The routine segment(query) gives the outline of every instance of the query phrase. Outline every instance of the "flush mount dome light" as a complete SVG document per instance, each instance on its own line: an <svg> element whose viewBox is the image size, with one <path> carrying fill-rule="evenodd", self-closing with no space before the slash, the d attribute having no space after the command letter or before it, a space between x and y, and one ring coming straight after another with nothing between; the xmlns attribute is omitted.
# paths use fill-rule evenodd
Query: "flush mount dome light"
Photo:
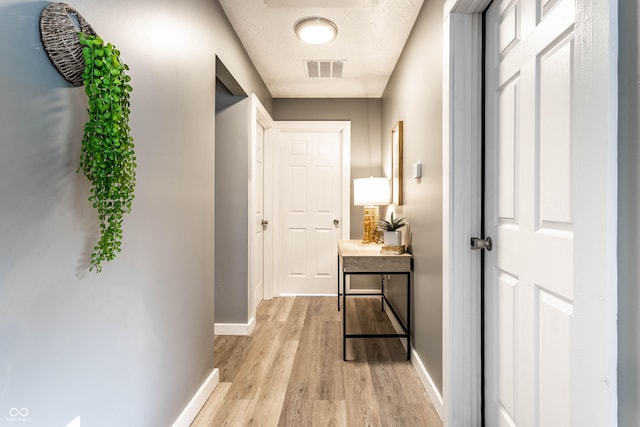
<svg viewBox="0 0 640 427"><path fill-rule="evenodd" d="M295 25L295 32L298 38L304 42L309 44L320 45L329 43L335 39L337 35L337 28L336 24L326 18L316 17L310 17L299 20Z"/></svg>

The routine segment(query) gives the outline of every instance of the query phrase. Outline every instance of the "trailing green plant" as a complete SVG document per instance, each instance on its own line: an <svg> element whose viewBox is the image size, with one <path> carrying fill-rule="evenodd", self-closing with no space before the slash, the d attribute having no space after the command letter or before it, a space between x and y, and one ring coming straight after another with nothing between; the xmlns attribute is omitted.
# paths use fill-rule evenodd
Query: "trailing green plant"
<svg viewBox="0 0 640 427"><path fill-rule="evenodd" d="M97 210L100 224L101 236L92 253L90 270L102 271L102 261L111 261L121 249L123 215L130 213L134 196L136 159L129 125L131 80L126 72L130 68L120 60L120 51L110 43L105 44L100 37L79 33L85 67L83 81L88 99L88 107L89 119L85 125L78 171L82 170L92 184L89 200Z"/></svg>
<svg viewBox="0 0 640 427"><path fill-rule="evenodd" d="M394 218L394 215L392 211L390 218L390 221L384 220L379 220L379 224L381 228L385 231L396 231L400 228L406 225L405 217L401 218Z"/></svg>

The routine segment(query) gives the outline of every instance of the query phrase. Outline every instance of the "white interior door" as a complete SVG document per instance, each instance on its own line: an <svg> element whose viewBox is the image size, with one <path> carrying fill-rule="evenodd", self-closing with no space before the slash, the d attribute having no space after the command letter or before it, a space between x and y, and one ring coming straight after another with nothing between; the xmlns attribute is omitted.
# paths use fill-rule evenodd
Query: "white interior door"
<svg viewBox="0 0 640 427"><path fill-rule="evenodd" d="M486 234L494 238L494 250L486 253L485 288L486 343L485 390L487 426L530 426L609 425L615 414L615 343L615 281L611 276L611 239L610 206L615 206L615 168L611 169L611 156L615 154L615 138L610 139L612 94L610 67L615 52L603 45L594 29L605 34L603 40L609 40L609 2L562 0L496 0L488 9L486 23ZM592 88L601 84L604 90L594 92ZM597 174L596 180L584 171ZM604 10L605 17L596 16Z"/></svg>
<svg viewBox="0 0 640 427"><path fill-rule="evenodd" d="M273 295L273 271L272 267L273 259L272 240L273 228L270 220L273 214L272 193L272 177L271 134L274 130L274 121L255 95L251 95L251 126L250 130L251 140L251 148L250 211L249 222L250 236L248 249L250 254L248 268L249 274L249 295L248 302L250 309L250 318L255 318L255 310L263 299L271 299Z"/></svg>
<svg viewBox="0 0 640 427"><path fill-rule="evenodd" d="M337 241L348 236L349 177L348 167L349 163L347 151L349 144L350 125L343 122L312 122L302 123L282 122L277 125L280 129L279 184L280 213L279 254L280 261L279 288L281 294L336 294Z"/></svg>
<svg viewBox="0 0 640 427"><path fill-rule="evenodd" d="M264 242L264 234L265 228L269 225L264 215L264 159L265 137L265 130L261 124L257 122L255 130L255 183L254 223L254 228L255 232L253 244L253 270L254 292L254 307L257 307L264 298L265 247Z"/></svg>

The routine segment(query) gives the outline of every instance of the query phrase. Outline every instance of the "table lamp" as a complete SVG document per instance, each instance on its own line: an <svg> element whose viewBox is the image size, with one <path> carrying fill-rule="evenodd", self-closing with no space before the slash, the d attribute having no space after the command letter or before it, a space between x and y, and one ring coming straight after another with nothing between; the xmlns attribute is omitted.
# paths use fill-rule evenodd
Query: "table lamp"
<svg viewBox="0 0 640 427"><path fill-rule="evenodd" d="M388 178L376 177L360 178L354 180L354 206L364 206L364 212L363 223L364 233L362 243L377 243L379 240L378 223L379 219L379 205L388 205L390 202L390 183Z"/></svg>

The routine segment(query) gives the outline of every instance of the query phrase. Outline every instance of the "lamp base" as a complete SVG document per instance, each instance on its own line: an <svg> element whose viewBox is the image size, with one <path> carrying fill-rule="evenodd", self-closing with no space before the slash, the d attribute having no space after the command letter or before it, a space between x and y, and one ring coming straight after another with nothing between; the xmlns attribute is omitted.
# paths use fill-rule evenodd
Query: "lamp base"
<svg viewBox="0 0 640 427"><path fill-rule="evenodd" d="M364 233L362 241L363 244L376 243L381 243L382 233L379 228L379 210L378 206L372 205L374 206L365 206L364 208L363 225Z"/></svg>

